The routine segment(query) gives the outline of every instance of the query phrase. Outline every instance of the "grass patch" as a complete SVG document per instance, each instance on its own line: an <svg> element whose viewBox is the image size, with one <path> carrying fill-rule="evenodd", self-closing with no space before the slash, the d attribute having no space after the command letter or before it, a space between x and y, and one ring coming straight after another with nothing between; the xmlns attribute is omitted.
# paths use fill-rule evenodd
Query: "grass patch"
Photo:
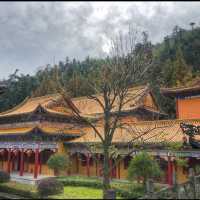
<svg viewBox="0 0 200 200"><path fill-rule="evenodd" d="M144 190L142 185L135 182L133 183L128 182L130 181L124 180L112 180L111 183L111 187L116 190L118 196L120 196L124 198L136 198L140 197L144 195ZM76 176L73 176L69 177L58 177L57 179L63 183L65 187L66 186L70 186L83 187L99 189L102 191L102 179L98 178L86 177Z"/></svg>
<svg viewBox="0 0 200 200"><path fill-rule="evenodd" d="M59 195L50 196L50 198L57 199L102 199L102 190L100 189L90 188L86 187L82 187L66 186L64 189L64 193Z"/></svg>

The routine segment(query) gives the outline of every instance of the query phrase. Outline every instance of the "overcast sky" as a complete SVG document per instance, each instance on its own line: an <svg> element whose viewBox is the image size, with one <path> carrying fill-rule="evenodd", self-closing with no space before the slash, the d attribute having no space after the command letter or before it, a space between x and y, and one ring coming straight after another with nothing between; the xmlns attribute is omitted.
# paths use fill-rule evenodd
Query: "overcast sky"
<svg viewBox="0 0 200 200"><path fill-rule="evenodd" d="M128 28L128 24L135 24L143 30L148 31L150 38L153 43L161 41L165 35L171 33L174 26L178 25L188 29L191 21L196 22L197 25L200 25L200 2L110 2L0 2L0 78L6 78L8 74L13 73L17 67L23 73L35 73L39 66L43 66L47 64L53 64L54 59L56 63L60 60L65 60L65 57L83 59L88 55L93 56L103 56L107 50L106 46L107 38L120 30L124 30Z"/></svg>

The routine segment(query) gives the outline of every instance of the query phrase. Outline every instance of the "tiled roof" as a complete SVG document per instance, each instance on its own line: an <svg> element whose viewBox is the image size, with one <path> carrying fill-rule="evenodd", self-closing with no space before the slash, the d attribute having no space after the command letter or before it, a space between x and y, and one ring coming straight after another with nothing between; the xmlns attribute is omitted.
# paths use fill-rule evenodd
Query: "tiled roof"
<svg viewBox="0 0 200 200"><path fill-rule="evenodd" d="M130 88L128 91L128 93L125 100L123 100L128 102L123 106L123 111L126 111L133 110L139 106L143 104L143 103L141 100L143 97L149 93L150 93L149 87L147 86L137 86L139 87ZM91 116L96 114L97 115L103 113L102 107L94 100L87 97L80 97L78 98L73 98L72 100L73 104L77 107L81 114L85 115L86 116ZM101 102L105 102L103 100L103 96L101 94L96 96ZM117 106L118 104L116 99L114 107L112 110L113 112L117 110ZM152 110L156 112L160 111L157 109Z"/></svg>
<svg viewBox="0 0 200 200"><path fill-rule="evenodd" d="M66 134L73 134L79 136L81 134L81 130L77 128L72 128L68 125L64 126L55 125L52 123L51 125L45 124L39 123L41 124L34 124L34 123L28 126L16 127L1 127L0 130L0 136L3 135L7 135L26 134L30 132L34 129L37 128L41 130L43 132L49 134L59 134L57 133Z"/></svg>
<svg viewBox="0 0 200 200"><path fill-rule="evenodd" d="M67 115L72 115L72 113L71 109L69 109L64 105L62 105L62 99L60 95L58 94L51 94L53 95L48 95L40 97L33 98L29 98L25 99L22 103L15 107L14 108L2 113L0 113L0 118L3 117L25 114L34 112L39 106L43 108L45 111L56 114ZM101 114L103 111L101 107L96 101L85 96L86 97L72 98L71 100L75 107L79 110L81 115L86 116L93 116L96 114ZM143 98L146 94L150 92L149 87L147 86L140 86L132 88L128 89L128 94L126 98L128 102L124 105L123 110L124 111L134 110L134 109L142 104L141 98ZM99 95L97 96L103 103L103 96ZM114 106L113 111L113 112L116 110L117 106L117 100ZM159 110L154 108L153 112L158 112ZM56 102L59 102L60 100L61 105L56 105Z"/></svg>
<svg viewBox="0 0 200 200"><path fill-rule="evenodd" d="M57 106L53 107L50 105L58 101L61 97L57 94L52 94L54 95L49 95L40 97L32 98L26 98L22 103L15 107L14 108L2 113L0 113L0 117L5 117L10 116L23 114L30 113L34 112L39 106L46 110L48 112L56 114L60 114L67 115L71 114L71 111L68 109L64 107L59 107Z"/></svg>
<svg viewBox="0 0 200 200"><path fill-rule="evenodd" d="M113 143L130 143L128 142L133 141L136 143L140 142L143 143L156 144L164 142L168 143L173 142L183 142L183 136L188 136L184 135L183 135L182 131L180 127L180 123L183 122L192 124L196 125L200 125L200 119L190 119L186 120L166 120L150 121L146 121L134 123L130 122L130 124L125 128L127 129L117 129L114 135L113 139ZM71 143L99 143L100 141L99 137L97 136L91 128L88 128L85 132L85 133L82 137L72 140ZM99 127L98 129L100 133L103 133L103 127ZM198 137L197 135L196 139L200 139L199 135Z"/></svg>
<svg viewBox="0 0 200 200"><path fill-rule="evenodd" d="M183 87L167 88L161 88L160 90L163 95L167 96L171 96L173 97L184 94L185 95L190 95L191 93L194 94L200 94L200 85L196 85L194 86L187 87Z"/></svg>
<svg viewBox="0 0 200 200"><path fill-rule="evenodd" d="M15 128L1 128L0 131L0 135L7 134L20 134L18 133L23 134L24 134L31 131L33 128L34 127L19 127Z"/></svg>

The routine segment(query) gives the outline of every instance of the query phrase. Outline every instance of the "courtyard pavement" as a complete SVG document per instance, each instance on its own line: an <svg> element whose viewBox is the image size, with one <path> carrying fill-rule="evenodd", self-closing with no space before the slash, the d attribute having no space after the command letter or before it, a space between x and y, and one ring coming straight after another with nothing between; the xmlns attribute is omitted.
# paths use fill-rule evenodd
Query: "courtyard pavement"
<svg viewBox="0 0 200 200"><path fill-rule="evenodd" d="M33 176L33 174L29 173L24 173L24 175L23 176L19 176L19 173L12 173L10 174L11 180L11 181L15 181L21 183L34 185L38 183L37 182L45 178L51 177L55 177L54 176L40 175L39 174L36 180Z"/></svg>

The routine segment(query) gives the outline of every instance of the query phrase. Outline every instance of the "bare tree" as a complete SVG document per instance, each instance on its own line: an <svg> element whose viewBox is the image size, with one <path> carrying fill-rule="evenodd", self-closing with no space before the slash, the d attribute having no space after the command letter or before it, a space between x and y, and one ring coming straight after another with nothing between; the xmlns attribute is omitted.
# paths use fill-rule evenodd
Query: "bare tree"
<svg viewBox="0 0 200 200"><path fill-rule="evenodd" d="M129 89L134 86L138 85L144 78L148 70L152 65L152 53L149 47L149 43L147 41L147 35L143 33L144 39L141 34L130 27L127 34L120 33L119 35L111 40L111 48L110 57L106 59L106 61L99 71L91 72L91 76L87 78L88 86L92 88L95 93L96 94L88 96L88 99L92 99L103 110L98 120L93 120L80 114L79 110L70 102L70 95L62 86L57 78L56 86L58 91L62 96L67 106L71 108L75 116L93 130L94 133L99 139L103 149L104 160L103 165L103 198L108 199L108 191L110 188L110 180L109 175L110 171L109 160L109 152L112 145L113 137L115 136L116 130L120 128L128 131L132 131L128 125L121 120L123 110L129 102L137 99L140 94L133 96ZM134 137L130 138L130 143L139 139L150 131L147 131L142 133L134 134ZM97 73L95 77L98 77L98 81L94 80L94 73ZM101 128L99 128L99 121L101 121Z"/></svg>

